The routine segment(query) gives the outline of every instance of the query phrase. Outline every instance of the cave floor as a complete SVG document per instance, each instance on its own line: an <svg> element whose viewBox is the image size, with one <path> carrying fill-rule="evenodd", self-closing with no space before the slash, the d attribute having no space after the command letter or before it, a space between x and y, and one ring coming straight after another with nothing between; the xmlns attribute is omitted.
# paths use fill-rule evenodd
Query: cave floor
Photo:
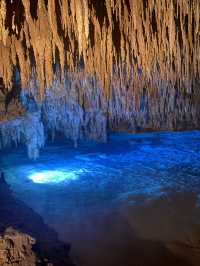
<svg viewBox="0 0 200 266"><path fill-rule="evenodd" d="M28 159L24 148L6 150L0 153L0 167L5 173L6 179L14 195L41 216L44 222L58 234L60 240L71 243L72 247L71 254L77 264L82 266L115 266L135 266L189 265L200 266L200 203L199 199L200 191L200 131L170 132L137 134L111 134L107 144L88 142L81 143L76 150L66 141L50 143L44 148L39 159L34 162Z"/></svg>

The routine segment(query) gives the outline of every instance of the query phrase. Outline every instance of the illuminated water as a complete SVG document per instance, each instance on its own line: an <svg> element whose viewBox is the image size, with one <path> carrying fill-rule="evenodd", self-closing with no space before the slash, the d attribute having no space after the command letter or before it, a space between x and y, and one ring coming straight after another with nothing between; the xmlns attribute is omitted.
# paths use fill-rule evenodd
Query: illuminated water
<svg viewBox="0 0 200 266"><path fill-rule="evenodd" d="M131 204L135 204L130 198L135 195L145 195L149 197L156 197L170 190L179 191L187 191L200 193L200 131L192 131L190 132L167 133L123 134L115 134L111 135L107 144L89 142L82 144L76 150L69 142L57 142L54 144L49 144L41 153L40 159L36 161L29 160L26 156L26 152L23 148L14 150L8 150L0 153L0 166L5 172L8 181L17 196L42 216L44 220L58 232L61 238L69 240L81 225L86 225L86 221L103 215L123 202L130 200ZM84 228L85 232L90 229Z"/></svg>
<svg viewBox="0 0 200 266"><path fill-rule="evenodd" d="M42 151L40 159L36 161L28 160L25 149L9 150L0 154L0 166L5 171L9 182L20 197L26 201L28 197L30 205L35 205L35 195L40 203L40 213L43 204L47 207L57 201L62 200L66 200L66 207L71 204L75 205L74 200L76 195L76 201L80 201L82 206L92 205L90 207L113 204L116 200L120 199L129 194L153 194L160 193L168 189L196 191L200 191L200 131L192 131L190 132L168 133L125 134L115 134L111 135L107 144L87 142L89 143L81 143L78 149L74 149L70 143L66 142L58 142L54 144L50 144ZM49 193L51 197L48 203L43 202L43 198Z"/></svg>

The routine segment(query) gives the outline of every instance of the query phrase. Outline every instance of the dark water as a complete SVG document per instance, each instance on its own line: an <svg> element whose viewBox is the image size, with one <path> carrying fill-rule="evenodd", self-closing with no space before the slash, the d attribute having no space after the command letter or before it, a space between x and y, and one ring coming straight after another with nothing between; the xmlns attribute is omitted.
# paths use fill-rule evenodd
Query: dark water
<svg viewBox="0 0 200 266"><path fill-rule="evenodd" d="M179 193L194 193L198 196L200 192L200 131L189 131L191 132L130 134L115 134L111 135L107 144L88 142L81 145L75 150L70 143L62 141L47 145L41 153L41 157L36 161L29 160L26 156L26 152L23 148L8 150L0 153L0 166L5 172L8 181L17 197L23 201L41 215L45 222L57 231L62 240L71 241L80 252L77 256L85 256L87 251L83 248L82 238L88 243L87 248L95 248L95 240L102 244L98 234L106 234L106 225L110 222L104 220L103 229L98 232L102 217L108 217L111 212L120 206L125 206L141 204L139 198L157 198L171 191ZM198 209L198 199L195 203Z"/></svg>

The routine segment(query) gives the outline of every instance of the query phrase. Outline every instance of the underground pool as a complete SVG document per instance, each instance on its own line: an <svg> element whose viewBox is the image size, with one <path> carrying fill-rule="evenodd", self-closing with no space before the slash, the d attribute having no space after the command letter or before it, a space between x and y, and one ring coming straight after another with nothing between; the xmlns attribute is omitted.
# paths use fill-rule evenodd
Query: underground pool
<svg viewBox="0 0 200 266"><path fill-rule="evenodd" d="M108 143L99 143L90 141L79 144L78 148L74 148L71 143L63 140L50 143L41 151L40 158L34 161L27 158L25 148L9 149L0 152L0 168L4 171L6 179L14 194L18 198L38 213L47 224L56 231L62 241L69 241L72 245L72 256L82 265L116 265L116 260L123 260L117 265L134 265L129 263L134 249L135 238L140 242L146 240L158 243L172 243L176 240L185 239L186 235L192 235L200 223L199 197L200 193L200 131L170 132L134 134L115 133L109 136Z"/></svg>

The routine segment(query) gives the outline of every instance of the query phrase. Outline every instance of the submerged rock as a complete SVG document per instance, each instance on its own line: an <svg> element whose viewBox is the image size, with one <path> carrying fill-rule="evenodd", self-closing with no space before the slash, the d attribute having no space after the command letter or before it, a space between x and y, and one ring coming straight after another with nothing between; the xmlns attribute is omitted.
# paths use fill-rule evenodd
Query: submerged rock
<svg viewBox="0 0 200 266"><path fill-rule="evenodd" d="M0 266L66 266L75 266L69 255L71 246L69 243L65 243L59 240L56 232L45 224L40 215L35 212L21 201L12 195L12 191L6 181L1 183L0 184Z"/></svg>

